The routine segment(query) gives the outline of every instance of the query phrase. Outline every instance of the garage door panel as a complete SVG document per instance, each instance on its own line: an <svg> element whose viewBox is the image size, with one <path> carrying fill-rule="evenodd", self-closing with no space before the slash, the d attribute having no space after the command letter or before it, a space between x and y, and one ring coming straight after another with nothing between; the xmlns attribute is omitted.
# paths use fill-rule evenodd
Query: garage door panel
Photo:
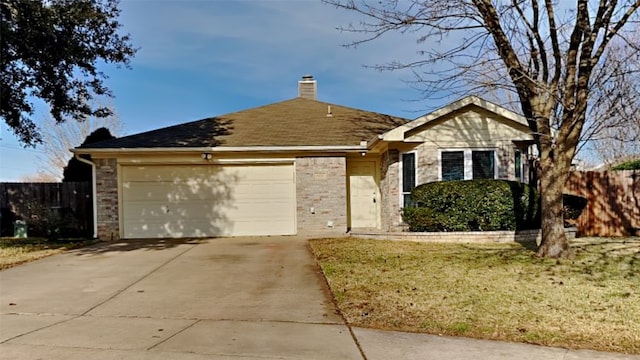
<svg viewBox="0 0 640 360"><path fill-rule="evenodd" d="M253 220L266 219L277 220L281 218L287 219L287 217L274 215L274 213L281 214L287 214L289 211L289 203L261 202L263 203L240 204L235 208L229 209L226 215L230 218L240 220Z"/></svg>
<svg viewBox="0 0 640 360"><path fill-rule="evenodd" d="M288 200L293 199L293 194L289 191L290 185L288 184L284 185L276 184L272 185L237 186L229 200L235 200L240 201L247 198L256 199L272 199L276 200L284 198Z"/></svg>
<svg viewBox="0 0 640 360"><path fill-rule="evenodd" d="M263 219L249 216L241 213L230 213L210 218L183 216L174 214L170 216L151 216L130 220L124 222L125 236L129 238L164 237L202 236L255 235L282 235L293 234L291 221L289 218L277 219L267 217ZM150 235L147 229L157 228L157 233ZM170 231L163 231L163 229L173 229Z"/></svg>
<svg viewBox="0 0 640 360"><path fill-rule="evenodd" d="M231 235L282 235L295 233L295 179L292 164L275 165L149 166L126 166L122 167L123 213L124 236L129 238L158 237L224 236Z"/></svg>
<svg viewBox="0 0 640 360"><path fill-rule="evenodd" d="M212 236L233 236L256 235L265 235L260 229L267 227L274 233L285 233L290 230L290 222L287 220L274 221L271 219L252 219L248 220L240 219L234 219L233 224L223 219L214 219L208 222L204 222L200 220L187 219L180 221L174 220L170 221L159 219L147 219L144 221L132 221L125 222L126 229L129 229L130 237L167 237L169 233L173 237L189 237ZM131 236L131 234L142 234L143 232L146 236Z"/></svg>
<svg viewBox="0 0 640 360"><path fill-rule="evenodd" d="M131 202L127 204L126 215L125 219L136 219L143 220L148 217L160 217L169 219L174 218L189 217L194 219L201 218L205 216L209 216L215 212L215 210L209 202L204 200L197 201L190 201L188 206L157 201L151 202Z"/></svg>
<svg viewBox="0 0 640 360"><path fill-rule="evenodd" d="M219 235L230 235L228 234L224 234L221 229L214 224L208 226L201 223L191 222L178 223L172 222L152 222L138 223L127 223L126 225L129 230L129 238L149 238L168 237L171 233L170 237L201 237L212 236L211 233L218 232L222 234ZM144 234L144 236L133 236L130 234Z"/></svg>
<svg viewBox="0 0 640 360"><path fill-rule="evenodd" d="M208 200L224 199L230 196L229 190L221 186L211 186L213 187L202 186L195 188L181 183L175 184L164 182L136 182L130 184L124 188L128 201L168 201L174 203L201 199Z"/></svg>
<svg viewBox="0 0 640 360"><path fill-rule="evenodd" d="M263 201L261 202L238 202L230 206L223 208L218 208L209 204L192 204L188 207L184 206L169 206L159 203L130 204L126 214L125 219L131 219L139 222L143 222L153 218L165 219L169 221L178 221L184 219L191 219L191 221L206 221L210 219L223 219L228 218L241 220L246 219L278 219L273 213L286 214L290 211L290 203L286 202L279 202Z"/></svg>
<svg viewBox="0 0 640 360"><path fill-rule="evenodd" d="M182 165L180 166L126 166L126 180L135 182L138 181L142 182L165 181L171 182L176 181L184 181L190 178L196 178L189 174L201 174L197 177L204 179L202 171L204 167L200 166L188 166Z"/></svg>
<svg viewBox="0 0 640 360"><path fill-rule="evenodd" d="M274 218L273 212L282 213L286 213L290 211L291 202L280 199L269 200L251 201L246 200L242 201L236 201L231 205L219 207L204 200L196 201L192 201L187 205L168 204L165 202L132 202L128 203L127 218L139 218L143 221L146 217L179 218L187 217L196 219L199 218L223 217L244 218L258 218L265 216L268 218ZM219 213L221 216L214 216Z"/></svg>

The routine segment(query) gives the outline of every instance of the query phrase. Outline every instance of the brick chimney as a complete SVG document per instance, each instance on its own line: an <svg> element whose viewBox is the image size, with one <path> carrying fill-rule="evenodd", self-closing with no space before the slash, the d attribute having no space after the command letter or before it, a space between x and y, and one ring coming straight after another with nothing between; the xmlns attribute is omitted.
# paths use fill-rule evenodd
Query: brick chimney
<svg viewBox="0 0 640 360"><path fill-rule="evenodd" d="M304 75L298 83L298 97L314 100L317 100L317 82L312 75Z"/></svg>

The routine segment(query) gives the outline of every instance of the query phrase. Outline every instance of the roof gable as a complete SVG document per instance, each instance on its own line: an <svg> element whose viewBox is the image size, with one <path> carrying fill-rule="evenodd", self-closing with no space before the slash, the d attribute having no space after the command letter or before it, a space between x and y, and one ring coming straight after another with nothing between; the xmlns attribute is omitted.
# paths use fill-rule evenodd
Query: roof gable
<svg viewBox="0 0 640 360"><path fill-rule="evenodd" d="M382 136L382 140L389 141L404 141L408 140L421 130L433 127L456 118L455 114L471 111L487 112L497 116L491 118L492 119L517 130L523 133L529 133L526 117L475 96L469 96L464 98L416 119L389 131Z"/></svg>
<svg viewBox="0 0 640 360"><path fill-rule="evenodd" d="M359 145L362 140L369 140L389 130L405 124L409 120L396 117L298 97L293 99L224 115L195 121L88 145L81 148L159 148L182 147L233 147L286 146L330 146Z"/></svg>

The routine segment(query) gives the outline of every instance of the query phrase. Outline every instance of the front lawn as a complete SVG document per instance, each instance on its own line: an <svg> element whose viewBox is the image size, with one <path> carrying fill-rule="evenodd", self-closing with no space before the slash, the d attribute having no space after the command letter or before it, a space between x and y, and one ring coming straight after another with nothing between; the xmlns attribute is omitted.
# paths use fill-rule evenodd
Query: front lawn
<svg viewBox="0 0 640 360"><path fill-rule="evenodd" d="M511 341L572 348L580 348L640 354L640 238L610 239L587 238L573 240L573 258L560 260L538 258L532 250L517 244L446 244L399 242L345 238L312 240L310 244L327 279L339 309L350 324L357 326Z"/></svg>
<svg viewBox="0 0 640 360"><path fill-rule="evenodd" d="M72 249L88 245L96 241L80 239L50 241L43 238L12 238L4 237L0 239L0 270L45 257L63 252Z"/></svg>

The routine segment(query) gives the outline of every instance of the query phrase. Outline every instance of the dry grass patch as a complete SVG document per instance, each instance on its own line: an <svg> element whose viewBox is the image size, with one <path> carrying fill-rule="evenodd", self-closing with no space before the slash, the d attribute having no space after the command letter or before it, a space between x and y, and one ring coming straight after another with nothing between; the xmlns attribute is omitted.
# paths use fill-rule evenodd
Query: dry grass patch
<svg viewBox="0 0 640 360"><path fill-rule="evenodd" d="M311 240L311 246L329 283L339 308L349 323L358 326L531 343L545 345L640 354L640 238L612 239L580 239L573 242L573 256L569 259L557 260L537 258L532 250L517 244L446 244L399 242L347 238Z"/></svg>
<svg viewBox="0 0 640 360"><path fill-rule="evenodd" d="M63 252L72 249L81 247L95 242L96 241L78 240L72 240L66 241L62 240L54 241L49 241L43 238L0 238L0 270L45 257Z"/></svg>

